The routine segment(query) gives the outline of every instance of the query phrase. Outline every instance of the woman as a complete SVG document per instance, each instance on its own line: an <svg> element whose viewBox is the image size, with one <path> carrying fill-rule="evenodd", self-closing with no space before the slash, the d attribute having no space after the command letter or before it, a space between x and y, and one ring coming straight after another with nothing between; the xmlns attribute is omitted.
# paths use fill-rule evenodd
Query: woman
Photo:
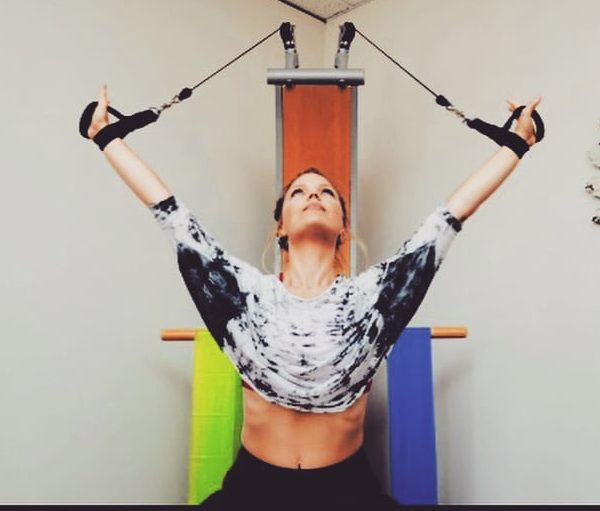
<svg viewBox="0 0 600 511"><path fill-rule="evenodd" d="M172 241L184 281L197 308L220 348L228 355L240 373L244 385L242 447L223 483L223 488L201 503L200 509L304 509L397 509L398 503L383 493L367 460L363 445L363 430L369 387L375 372L419 306L449 246L464 222L515 168L520 158L513 147L503 146L451 196L446 205L437 207L399 251L353 278L342 276L338 263L340 244L349 234L345 203L335 186L318 170L310 169L297 175L285 188L273 213L278 224L277 233L284 256L283 272L278 276L266 275L224 250L162 181L119 137L103 143L103 154L131 189L148 207ZM515 143L533 145L535 138L531 114L542 98L537 98L524 108L514 132L521 138ZM109 124L107 91L104 85L87 135L92 139ZM509 100L510 111L519 105Z"/></svg>

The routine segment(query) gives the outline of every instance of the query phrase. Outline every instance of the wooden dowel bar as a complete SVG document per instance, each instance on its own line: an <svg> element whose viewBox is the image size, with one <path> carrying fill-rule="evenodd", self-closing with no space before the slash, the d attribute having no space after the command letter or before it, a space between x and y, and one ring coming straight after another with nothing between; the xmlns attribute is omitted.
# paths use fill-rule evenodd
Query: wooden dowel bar
<svg viewBox="0 0 600 511"><path fill-rule="evenodd" d="M161 339L165 341L193 341L199 329L167 329L161 331Z"/></svg>
<svg viewBox="0 0 600 511"><path fill-rule="evenodd" d="M437 339L441 339L466 338L468 334L468 331L466 327L431 327L431 337ZM165 341L193 341L198 330L207 330L205 329L166 329L161 331L161 339Z"/></svg>
<svg viewBox="0 0 600 511"><path fill-rule="evenodd" d="M468 331L466 327L431 327L431 338L466 338L468 334Z"/></svg>

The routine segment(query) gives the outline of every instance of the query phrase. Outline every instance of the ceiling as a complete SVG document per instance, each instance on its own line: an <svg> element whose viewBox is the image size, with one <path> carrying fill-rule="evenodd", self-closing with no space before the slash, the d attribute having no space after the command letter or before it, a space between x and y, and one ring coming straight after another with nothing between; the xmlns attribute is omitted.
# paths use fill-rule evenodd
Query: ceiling
<svg viewBox="0 0 600 511"><path fill-rule="evenodd" d="M287 5L303 12L324 22L340 14L349 12L351 10L373 0L278 0Z"/></svg>

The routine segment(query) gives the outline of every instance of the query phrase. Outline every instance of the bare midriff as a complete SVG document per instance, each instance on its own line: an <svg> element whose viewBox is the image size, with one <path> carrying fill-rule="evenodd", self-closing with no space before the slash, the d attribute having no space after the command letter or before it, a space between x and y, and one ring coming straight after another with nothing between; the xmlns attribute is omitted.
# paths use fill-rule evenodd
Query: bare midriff
<svg viewBox="0 0 600 511"><path fill-rule="evenodd" d="M243 404L244 418L241 436L242 443L246 450L256 457L270 464L287 468L317 468L326 466L342 461L356 452L364 441L364 425L369 388L352 406L342 412L330 413L315 413L298 411L269 402L252 389L243 386ZM327 288L309 292L287 287L294 294L302 298L311 298ZM284 282L283 273L279 273L279 279Z"/></svg>
<svg viewBox="0 0 600 511"><path fill-rule="evenodd" d="M253 455L269 464L289 468L317 468L340 462L355 453L363 443L364 435L364 424L368 395L364 394L345 411L333 413L316 413L296 411L267 401L256 392L243 387L244 419L241 438L243 446Z"/></svg>

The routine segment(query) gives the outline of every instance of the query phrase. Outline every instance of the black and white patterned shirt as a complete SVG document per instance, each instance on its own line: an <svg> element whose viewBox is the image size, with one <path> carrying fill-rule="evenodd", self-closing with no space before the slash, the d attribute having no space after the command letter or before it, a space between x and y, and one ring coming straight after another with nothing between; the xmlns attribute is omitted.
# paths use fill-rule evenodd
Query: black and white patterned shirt
<svg viewBox="0 0 600 511"><path fill-rule="evenodd" d="M435 274L462 224L445 206L438 206L394 255L371 266L357 276L349 278L341 275L319 296L306 299L292 294L274 274L264 274L253 266L228 253L198 222L194 214L175 195L148 207L172 243L184 282L206 326L224 353L231 359L242 379L268 401L296 410L308 412L340 412L351 406L364 392L367 385L420 305Z"/></svg>

